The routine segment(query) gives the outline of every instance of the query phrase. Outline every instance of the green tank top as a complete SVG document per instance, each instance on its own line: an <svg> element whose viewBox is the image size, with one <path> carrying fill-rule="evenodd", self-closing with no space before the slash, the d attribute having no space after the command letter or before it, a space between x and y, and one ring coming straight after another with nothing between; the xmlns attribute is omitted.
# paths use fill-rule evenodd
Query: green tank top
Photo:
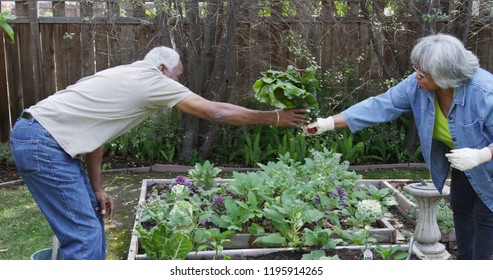
<svg viewBox="0 0 493 280"><path fill-rule="evenodd" d="M453 143L448 124L448 122L439 105L438 102L437 98L435 96L435 109L436 107L435 114L435 121L433 135L433 139L439 140L440 141L446 144L450 149L454 149L454 143Z"/></svg>

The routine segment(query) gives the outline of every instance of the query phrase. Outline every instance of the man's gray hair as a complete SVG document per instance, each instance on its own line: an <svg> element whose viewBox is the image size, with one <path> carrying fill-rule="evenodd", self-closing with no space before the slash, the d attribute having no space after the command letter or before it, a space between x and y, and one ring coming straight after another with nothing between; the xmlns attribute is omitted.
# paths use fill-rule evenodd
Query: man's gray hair
<svg viewBox="0 0 493 280"><path fill-rule="evenodd" d="M180 61L180 57L178 53L174 49L162 46L156 47L147 53L143 60L152 64L158 67L162 64L169 70L167 71L172 71L177 66Z"/></svg>
<svg viewBox="0 0 493 280"><path fill-rule="evenodd" d="M471 79L476 71L479 67L479 61L476 55L465 48L463 43L458 39L450 35L442 34L437 34L421 38L412 50L410 59L412 64L419 67L423 71L432 75L433 79L438 86L443 89L459 87Z"/></svg>

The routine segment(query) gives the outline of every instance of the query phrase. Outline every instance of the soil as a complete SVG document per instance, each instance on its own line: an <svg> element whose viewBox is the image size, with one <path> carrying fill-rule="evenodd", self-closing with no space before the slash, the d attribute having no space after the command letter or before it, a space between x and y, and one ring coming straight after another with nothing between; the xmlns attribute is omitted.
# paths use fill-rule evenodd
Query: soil
<svg viewBox="0 0 493 280"><path fill-rule="evenodd" d="M8 165L2 162L0 162L0 183L8 182L13 181L21 179L20 178L14 165Z"/></svg>
<svg viewBox="0 0 493 280"><path fill-rule="evenodd" d="M283 251L252 257L233 256L232 259L235 260L301 260L304 253L300 251ZM338 249L337 251L333 250L329 251L326 251L326 256L332 256L337 255L340 260L362 260L363 254L362 250L348 249ZM373 253L373 260L383 260L381 256L376 253ZM418 259L414 254L410 256L413 261Z"/></svg>

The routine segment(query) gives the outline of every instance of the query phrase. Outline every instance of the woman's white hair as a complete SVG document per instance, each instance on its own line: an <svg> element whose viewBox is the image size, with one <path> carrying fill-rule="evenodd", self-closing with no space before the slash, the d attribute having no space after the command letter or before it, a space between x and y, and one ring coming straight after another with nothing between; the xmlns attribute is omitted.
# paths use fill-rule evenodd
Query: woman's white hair
<svg viewBox="0 0 493 280"><path fill-rule="evenodd" d="M412 64L419 67L423 71L432 75L433 79L438 86L443 89L450 88L455 88L462 85L472 78L474 74L479 67L479 61L476 55L466 49L461 41L451 35L441 34L437 34L421 38L412 50L410 59Z"/></svg>
<svg viewBox="0 0 493 280"><path fill-rule="evenodd" d="M158 67L162 64L169 70L167 71L172 71L177 66L180 61L180 57L178 53L174 49L162 46L156 47L147 53L143 60L152 64Z"/></svg>

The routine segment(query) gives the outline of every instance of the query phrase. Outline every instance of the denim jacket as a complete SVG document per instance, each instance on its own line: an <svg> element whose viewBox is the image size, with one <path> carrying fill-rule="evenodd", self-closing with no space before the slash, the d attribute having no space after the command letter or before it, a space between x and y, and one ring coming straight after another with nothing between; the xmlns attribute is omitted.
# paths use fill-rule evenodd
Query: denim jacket
<svg viewBox="0 0 493 280"><path fill-rule="evenodd" d="M450 168L450 164L445 156L450 150L446 145L439 141L433 140L434 118L435 113L434 98L434 92L426 92L418 87L415 74L411 74L404 80L384 93L367 99L352 106L342 112L349 128L353 133L360 130L373 125L394 120L402 114L411 110L414 116L419 136L423 156L429 169L433 182L437 189L441 193ZM478 69L471 80L454 90L454 98L448 116L449 129L456 149L465 148L471 148L480 149L493 144L493 75L482 69ZM493 159L464 172L475 191L489 209L493 211Z"/></svg>

